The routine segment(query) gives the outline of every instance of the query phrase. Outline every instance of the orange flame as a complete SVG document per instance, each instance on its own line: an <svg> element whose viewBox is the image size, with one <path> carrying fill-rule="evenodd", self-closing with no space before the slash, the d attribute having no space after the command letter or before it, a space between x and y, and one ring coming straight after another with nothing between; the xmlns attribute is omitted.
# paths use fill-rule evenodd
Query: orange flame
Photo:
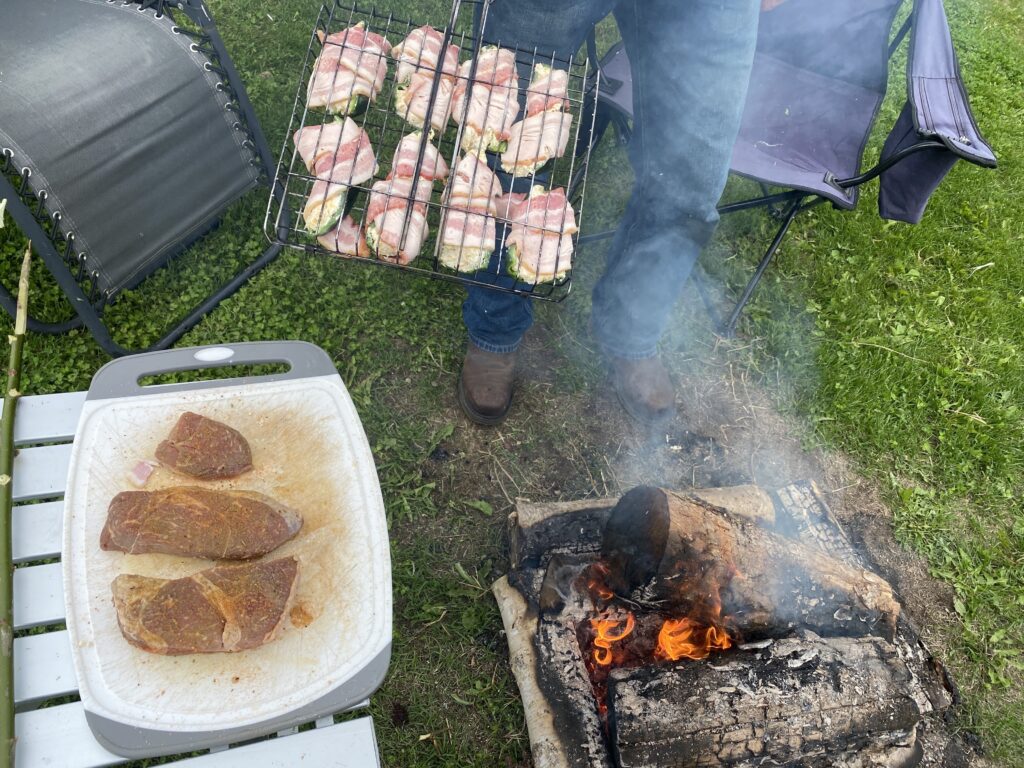
<svg viewBox="0 0 1024 768"><path fill-rule="evenodd" d="M615 597L615 593L604 584L603 579L608 575L609 571L608 566L601 562L592 564L590 571L593 575L588 581L587 585L591 594L605 601L610 601Z"/></svg>
<svg viewBox="0 0 1024 768"><path fill-rule="evenodd" d="M598 665L606 666L611 664L613 656L612 651L612 644L621 641L631 634L636 624L633 613L627 613L625 625L619 633L614 632L623 622L618 619L590 619L591 625L596 632L596 636L593 642L594 647L593 658Z"/></svg>
<svg viewBox="0 0 1024 768"><path fill-rule="evenodd" d="M689 618L667 619L660 630L655 655L673 661L683 658L698 660L706 658L712 650L724 650L732 646L732 642L724 629L714 626L705 626Z"/></svg>

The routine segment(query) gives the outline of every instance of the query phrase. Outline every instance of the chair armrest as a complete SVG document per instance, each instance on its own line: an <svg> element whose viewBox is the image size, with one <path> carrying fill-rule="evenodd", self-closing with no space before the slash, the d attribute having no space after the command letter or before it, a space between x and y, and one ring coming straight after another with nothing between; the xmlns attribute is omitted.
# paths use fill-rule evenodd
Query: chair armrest
<svg viewBox="0 0 1024 768"><path fill-rule="evenodd" d="M915 0L907 75L908 95L914 127L924 136L933 136L942 140L953 153L966 160L987 167L995 167L996 156L981 134L972 114L953 44L942 0Z"/></svg>
<svg viewBox="0 0 1024 768"><path fill-rule="evenodd" d="M913 154L899 161L882 173L878 205L883 218L915 223L920 221L931 196L959 158L984 167L995 167L995 155L982 136L972 114L954 50L942 0L915 0L907 73L908 100L884 145L881 157L882 163L923 140L932 139L942 142L944 148Z"/></svg>

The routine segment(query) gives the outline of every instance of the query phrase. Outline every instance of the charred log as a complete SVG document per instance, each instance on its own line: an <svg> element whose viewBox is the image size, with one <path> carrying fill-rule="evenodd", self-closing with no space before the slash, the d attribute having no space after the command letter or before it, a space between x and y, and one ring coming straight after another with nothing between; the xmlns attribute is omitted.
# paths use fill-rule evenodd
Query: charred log
<svg viewBox="0 0 1024 768"><path fill-rule="evenodd" d="M491 586L500 609L509 645L511 667L523 700L534 765L538 768L611 768L608 754L583 660L574 636L558 624L540 619L515 587L502 577Z"/></svg>
<svg viewBox="0 0 1024 768"><path fill-rule="evenodd" d="M784 520L780 520L779 532L789 537L813 545L853 567L867 567L864 558L854 547L831 510L825 502L816 484L810 481L801 481L782 488L776 492L781 504Z"/></svg>
<svg viewBox="0 0 1024 768"><path fill-rule="evenodd" d="M820 638L807 632L804 636L775 641L763 649L731 651L712 664L685 662L669 666L650 666L612 671L609 682L612 751L620 768L684 768L692 766L790 765L812 767L868 765L913 766L921 759L914 743L920 713L913 697L913 678L891 645L878 638Z"/></svg>
<svg viewBox="0 0 1024 768"><path fill-rule="evenodd" d="M510 520L510 548L513 567L520 568L527 564L537 565L542 557L559 553L566 553L576 556L599 551L602 536L609 518L619 499L614 497L588 500L552 503L535 503L520 501ZM700 504L755 522L759 521L768 526L773 525L775 520L774 506L768 493L754 484L731 487L690 490L682 494Z"/></svg>
<svg viewBox="0 0 1024 768"><path fill-rule="evenodd" d="M778 636L800 626L828 635L853 635L880 634L892 640L900 609L890 586L872 571L841 561L815 546L790 539L724 510L688 496L657 488L639 487L625 494L610 515L603 536L603 557L610 567L612 589L622 595L644 587L651 599L666 608L675 605L682 616L700 612L702 602L730 617L735 628L744 638Z"/></svg>
<svg viewBox="0 0 1024 768"><path fill-rule="evenodd" d="M561 552L573 555L595 554L599 551L602 532L617 499L612 498L552 503L533 503L520 501L509 521L511 568L516 569L538 565L542 558Z"/></svg>

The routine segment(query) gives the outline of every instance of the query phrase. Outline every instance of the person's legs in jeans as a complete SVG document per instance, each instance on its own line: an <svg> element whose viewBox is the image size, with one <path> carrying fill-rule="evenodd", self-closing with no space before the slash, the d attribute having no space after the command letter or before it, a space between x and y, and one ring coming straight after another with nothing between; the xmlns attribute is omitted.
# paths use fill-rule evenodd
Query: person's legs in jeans
<svg viewBox="0 0 1024 768"><path fill-rule="evenodd" d="M614 0L494 0L489 9L483 34L484 39L531 52L535 46L542 55L554 53L563 59L575 54L593 25L610 11ZM514 351L532 322L531 301L515 294L470 285L463 307L463 317L471 340L479 347L490 352L505 353ZM493 282L515 284L514 278L496 275ZM531 73L524 71L523 91ZM488 266L491 273L495 270L495 262Z"/></svg>
<svg viewBox="0 0 1024 768"><path fill-rule="evenodd" d="M479 424L497 424L504 418L511 401L516 349L532 321L531 300L515 294L477 286L469 286L463 308L463 317L470 339L459 383L459 401L467 415ZM531 53L536 48L541 56L555 54L560 58L567 58L575 53L594 24L610 11L614 0L495 0L489 7L483 33L484 40ZM497 274L499 255L496 251L486 271L477 272L476 279L511 288L517 283L513 277ZM531 74L527 65L520 64L521 91L525 89ZM507 174L498 173L507 191L512 180Z"/></svg>
<svg viewBox="0 0 1024 768"><path fill-rule="evenodd" d="M593 291L592 327L602 350L614 360L639 360L655 357L657 344L668 323L674 305L702 248L709 242L718 220L716 206L726 182L733 144L739 129L756 39L759 1L753 0L620 0L614 12L631 62L634 102L634 131L629 153L637 181L620 226L610 248L606 270Z"/></svg>

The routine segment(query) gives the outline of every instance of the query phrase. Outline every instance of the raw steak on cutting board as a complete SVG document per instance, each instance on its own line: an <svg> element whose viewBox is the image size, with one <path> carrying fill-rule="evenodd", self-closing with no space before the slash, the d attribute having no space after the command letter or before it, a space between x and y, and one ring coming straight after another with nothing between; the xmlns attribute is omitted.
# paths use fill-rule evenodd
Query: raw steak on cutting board
<svg viewBox="0 0 1024 768"><path fill-rule="evenodd" d="M244 436L236 430L218 421L190 412L185 412L178 420L168 437L157 446L156 458L163 465L171 469L202 480L226 479L242 474L252 468L252 459L250 447Z"/></svg>
<svg viewBox="0 0 1024 768"><path fill-rule="evenodd" d="M222 491L190 486L181 486L152 491L125 491L117 494L109 505L107 519L100 536L100 549L123 551L130 554L160 553L204 558L237 560L259 557L272 551L296 535L304 521L299 513L260 493L249 491Z"/></svg>
<svg viewBox="0 0 1024 768"><path fill-rule="evenodd" d="M170 580L123 574L115 578L111 586L120 629L128 642L147 652L170 655L240 651L255 648L273 640L283 626L296 590L298 579L298 560L292 556L270 561L237 565L220 565L180 579Z"/></svg>

